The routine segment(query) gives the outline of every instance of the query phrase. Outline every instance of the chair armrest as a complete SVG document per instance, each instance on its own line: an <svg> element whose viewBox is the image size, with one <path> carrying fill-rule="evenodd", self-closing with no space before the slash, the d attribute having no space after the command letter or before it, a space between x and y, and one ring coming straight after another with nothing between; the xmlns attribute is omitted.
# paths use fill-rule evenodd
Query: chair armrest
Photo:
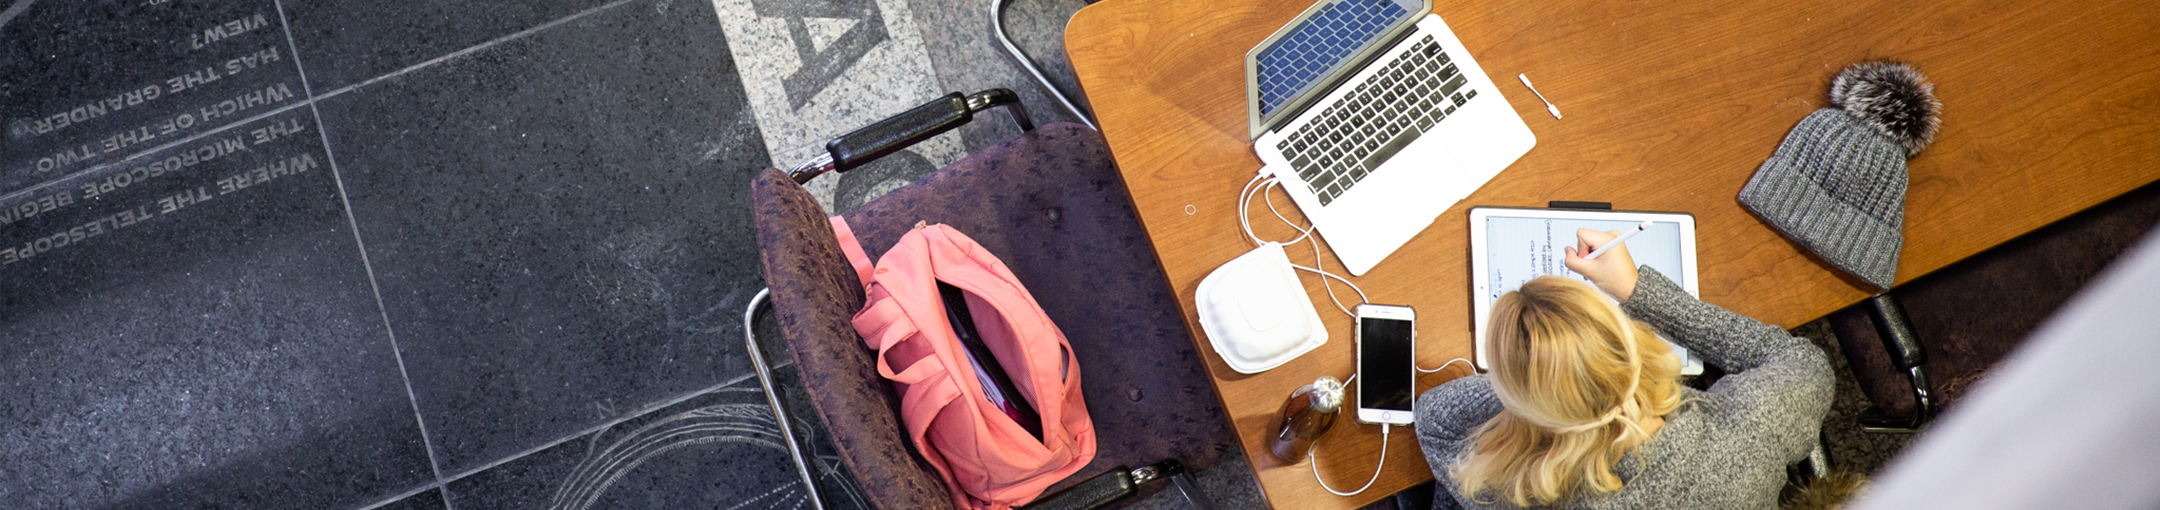
<svg viewBox="0 0 2160 510"><path fill-rule="evenodd" d="M1926 364L1926 353L1917 336L1912 329L1911 323L1898 301L1887 292L1870 298L1866 301L1867 309L1872 319L1879 338L1888 353L1893 364L1900 370L1906 370Z"/></svg>
<svg viewBox="0 0 2160 510"><path fill-rule="evenodd" d="M1908 433L1916 431L1932 417L1935 412L1930 386L1923 367L1927 361L1926 352L1897 299L1887 292L1870 298L1864 303L1878 336L1896 369L1906 372L1913 387L1916 407L1910 415L1898 416L1889 415L1876 408L1865 409L1859 418L1864 431L1884 433Z"/></svg>
<svg viewBox="0 0 2160 510"><path fill-rule="evenodd" d="M1024 510L1085 510L1103 508L1138 491L1138 485L1126 467L1120 466L1059 492L1047 495L1024 507Z"/></svg>
<svg viewBox="0 0 2160 510"><path fill-rule="evenodd" d="M996 88L968 96L955 92L841 136L828 142L824 153L789 170L790 178L800 185L827 171L844 172L956 128L971 121L974 113L993 107L1004 106L1023 131L1031 131L1034 127L1016 93L1008 89Z"/></svg>
<svg viewBox="0 0 2160 510"><path fill-rule="evenodd" d="M836 138L826 143L826 149L832 156L834 170L843 172L960 126L971 120L971 113L962 94L955 92Z"/></svg>
<svg viewBox="0 0 2160 510"><path fill-rule="evenodd" d="M1211 510L1211 506L1200 493L1196 482L1176 459L1166 459L1160 462L1137 469L1119 466L1059 492L1044 495L1020 510L1091 510L1105 508L1140 491L1140 486L1160 480L1169 479L1184 496L1190 508L1197 510Z"/></svg>

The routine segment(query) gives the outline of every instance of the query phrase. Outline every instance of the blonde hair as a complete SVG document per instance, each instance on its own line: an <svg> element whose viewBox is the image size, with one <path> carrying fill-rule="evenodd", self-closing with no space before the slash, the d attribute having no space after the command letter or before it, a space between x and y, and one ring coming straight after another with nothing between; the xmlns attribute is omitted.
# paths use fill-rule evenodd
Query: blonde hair
<svg viewBox="0 0 2160 510"><path fill-rule="evenodd" d="M1520 507L1564 503L1585 486L1602 494L1619 490L1623 484L1613 469L1623 454L1651 438L1641 422L1673 412L1683 402L1678 382L1681 359L1647 327L1628 318L1615 302L1587 284L1553 275L1534 279L1494 302L1486 344L1492 364L1491 385L1505 409L1470 433L1474 443L1450 471L1461 493L1475 500L1488 493Z"/></svg>

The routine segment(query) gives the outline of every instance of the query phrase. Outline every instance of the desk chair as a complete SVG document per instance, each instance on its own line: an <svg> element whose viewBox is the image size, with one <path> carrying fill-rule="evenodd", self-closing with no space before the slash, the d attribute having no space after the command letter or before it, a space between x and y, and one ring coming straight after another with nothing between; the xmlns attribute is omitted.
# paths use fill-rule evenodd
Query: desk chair
<svg viewBox="0 0 2160 510"><path fill-rule="evenodd" d="M1032 508L1097 508L1116 499L1161 489L1150 480L1169 477L1196 507L1205 508L1190 477L1172 475L1209 466L1234 445L1235 438L1167 284L1099 132L1067 122L1034 128L1010 90L998 89L966 97L956 93L831 141L825 153L787 173L770 168L751 180L755 228L772 308L815 412L824 422L846 468L866 483L861 493L879 509L951 508L948 492L905 435L895 392L874 368L875 356L849 323L864 304L864 288L839 248L826 213L799 184L826 171L844 171L964 124L981 110L1005 105L1024 133L955 162L843 215L867 253L879 256L919 221L951 225L1000 257L1065 333L1081 366L1083 393L1096 428L1098 451L1090 465L1050 489ZM755 299L746 314L746 342L775 411L788 423L749 323L761 300ZM797 451L797 467L808 484L815 485ZM782 429L794 448L794 431Z"/></svg>

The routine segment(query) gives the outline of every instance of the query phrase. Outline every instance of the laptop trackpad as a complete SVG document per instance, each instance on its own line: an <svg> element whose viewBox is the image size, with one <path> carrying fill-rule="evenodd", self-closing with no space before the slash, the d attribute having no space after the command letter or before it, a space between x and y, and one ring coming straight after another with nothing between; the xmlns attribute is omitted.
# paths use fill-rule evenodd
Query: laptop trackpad
<svg viewBox="0 0 2160 510"><path fill-rule="evenodd" d="M1464 171L1453 177L1470 189L1461 190L1463 197L1483 184L1525 154L1535 142L1535 137L1515 114L1498 102L1472 102L1422 136L1441 139L1450 152L1457 155L1457 162Z"/></svg>
<svg viewBox="0 0 2160 510"><path fill-rule="evenodd" d="M1432 193L1439 188L1453 185L1462 173L1462 164L1442 130L1436 129L1419 136L1416 142L1409 144L1388 161L1390 169L1384 173L1395 174L1388 180L1392 185L1376 186L1394 189L1402 193L1409 206L1423 208L1423 203L1431 203Z"/></svg>

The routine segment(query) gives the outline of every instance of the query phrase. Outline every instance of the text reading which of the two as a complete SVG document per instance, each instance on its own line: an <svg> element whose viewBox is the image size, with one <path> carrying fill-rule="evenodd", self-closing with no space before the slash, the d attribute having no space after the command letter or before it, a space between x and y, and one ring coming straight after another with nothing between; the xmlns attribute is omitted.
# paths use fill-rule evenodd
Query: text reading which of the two
<svg viewBox="0 0 2160 510"><path fill-rule="evenodd" d="M121 131L90 143L77 144L36 161L36 172L45 173L84 163L103 155L143 144L159 138L194 129L198 126L207 126L209 122L234 116L242 112L283 103L296 96L289 85L281 82L258 89L246 91L230 98L175 115L149 124Z"/></svg>
<svg viewBox="0 0 2160 510"><path fill-rule="evenodd" d="M300 116L293 116L235 135L210 140L194 147L145 162L81 184L75 188L68 188L0 207L0 228L30 218L51 213L77 203L77 192L86 200L93 200L103 195L246 150L251 146L257 146L307 132L308 126Z"/></svg>
<svg viewBox="0 0 2160 510"><path fill-rule="evenodd" d="M8 134L15 138L45 135L125 110L138 108L164 97L207 85L226 77L237 75L281 61L279 50L273 45L235 58L139 86L31 120L18 120L11 123Z"/></svg>

